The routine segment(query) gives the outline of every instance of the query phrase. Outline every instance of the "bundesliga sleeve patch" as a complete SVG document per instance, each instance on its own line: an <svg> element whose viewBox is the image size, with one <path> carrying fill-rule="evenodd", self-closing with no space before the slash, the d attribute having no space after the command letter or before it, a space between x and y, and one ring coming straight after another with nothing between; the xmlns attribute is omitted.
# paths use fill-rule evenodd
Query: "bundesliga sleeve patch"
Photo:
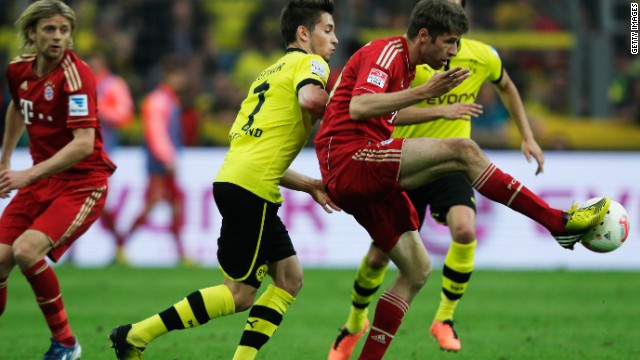
<svg viewBox="0 0 640 360"><path fill-rule="evenodd" d="M367 81L369 83L377 86L383 89L388 79L388 74L387 74L383 71L379 69L373 68L370 72L368 76Z"/></svg>
<svg viewBox="0 0 640 360"><path fill-rule="evenodd" d="M311 63L311 72L323 78L326 76L326 66L320 61L312 58Z"/></svg>
<svg viewBox="0 0 640 360"><path fill-rule="evenodd" d="M80 95L71 95L69 98L69 116L85 116L89 115L88 102L88 98L86 94Z"/></svg>

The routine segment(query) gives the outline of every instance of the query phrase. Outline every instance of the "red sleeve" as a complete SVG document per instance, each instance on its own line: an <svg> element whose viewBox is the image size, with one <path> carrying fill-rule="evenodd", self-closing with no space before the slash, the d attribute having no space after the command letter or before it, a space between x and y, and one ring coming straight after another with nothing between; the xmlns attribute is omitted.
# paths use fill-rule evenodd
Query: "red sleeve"
<svg viewBox="0 0 640 360"><path fill-rule="evenodd" d="M21 107L20 106L17 95L17 86L15 85L16 67L12 65L9 65L6 71L6 75L8 87L9 89L9 93L16 107L17 108Z"/></svg>
<svg viewBox="0 0 640 360"><path fill-rule="evenodd" d="M97 114L97 95L94 75L89 67L83 62L79 60L73 61L72 57L66 57L63 61L63 67L65 70L65 91L68 97L68 105L67 128L73 129L79 128L98 127Z"/></svg>

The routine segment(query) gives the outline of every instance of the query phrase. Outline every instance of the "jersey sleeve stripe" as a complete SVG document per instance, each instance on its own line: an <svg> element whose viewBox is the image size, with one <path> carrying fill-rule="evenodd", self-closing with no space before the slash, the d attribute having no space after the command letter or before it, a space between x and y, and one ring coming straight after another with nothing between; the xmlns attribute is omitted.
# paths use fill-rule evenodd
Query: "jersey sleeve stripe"
<svg viewBox="0 0 640 360"><path fill-rule="evenodd" d="M403 51L402 46L400 40L396 40L386 45L376 63L379 67L380 66L385 69L389 69L388 68L395 57L398 53Z"/></svg>
<svg viewBox="0 0 640 360"><path fill-rule="evenodd" d="M11 64L22 62L25 62L32 61L36 58L35 54L29 54L25 55L20 55L14 58L10 63Z"/></svg>
<svg viewBox="0 0 640 360"><path fill-rule="evenodd" d="M67 122L68 123L82 122L87 121L94 121L97 119L95 118L83 118L81 119L68 119Z"/></svg>
<svg viewBox="0 0 640 360"><path fill-rule="evenodd" d="M390 67L391 63L397 55L398 53L402 52L402 49L398 49L396 48L391 54L391 55L387 60L386 62L382 64L382 67L386 69L387 69Z"/></svg>
<svg viewBox="0 0 640 360"><path fill-rule="evenodd" d="M296 93L303 87L310 84L314 84L319 86L323 88L324 90L324 86L319 80L315 79L305 79L298 84L296 88Z"/></svg>
<svg viewBox="0 0 640 360"><path fill-rule="evenodd" d="M500 76L494 81L491 82L498 85L503 77L504 73L504 65L501 65Z"/></svg>
<svg viewBox="0 0 640 360"><path fill-rule="evenodd" d="M70 88L72 92L80 90L82 87L82 82L76 67L74 63L72 62L71 57L66 57L63 63L63 67L65 76L68 82L69 82Z"/></svg>

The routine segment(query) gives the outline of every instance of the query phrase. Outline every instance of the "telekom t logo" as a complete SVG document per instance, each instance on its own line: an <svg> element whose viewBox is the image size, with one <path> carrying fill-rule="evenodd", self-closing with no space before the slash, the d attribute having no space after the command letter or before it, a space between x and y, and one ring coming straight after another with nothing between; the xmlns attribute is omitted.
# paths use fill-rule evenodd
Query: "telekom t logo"
<svg viewBox="0 0 640 360"><path fill-rule="evenodd" d="M32 124L31 120L35 118L33 110L33 102L25 99L20 99L21 111L26 125L30 125ZM37 117L40 121L45 119L45 115L41 113L37 113ZM51 115L47 115L46 120L50 122L54 120Z"/></svg>
<svg viewBox="0 0 640 360"><path fill-rule="evenodd" d="M20 99L20 103L23 116L25 124L30 125L32 124L30 120L33 118L33 102L28 100L22 99Z"/></svg>

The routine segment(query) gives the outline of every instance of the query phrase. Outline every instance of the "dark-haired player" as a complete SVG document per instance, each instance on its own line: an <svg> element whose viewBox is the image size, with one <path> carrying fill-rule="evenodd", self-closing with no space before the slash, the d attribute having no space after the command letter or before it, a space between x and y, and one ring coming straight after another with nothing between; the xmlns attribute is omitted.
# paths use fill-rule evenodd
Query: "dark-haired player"
<svg viewBox="0 0 640 360"><path fill-rule="evenodd" d="M145 347L156 338L170 331L198 326L218 317L229 315L250 309L249 317L233 359L254 359L261 347L268 341L279 326L287 309L294 301L302 285L302 269L289 235L277 212L282 201L279 186L307 192L330 213L334 206L324 192L322 182L287 169L310 136L314 120L322 116L328 96L324 88L329 75L328 61L338 42L334 32L333 3L329 0L293 0L284 8L281 17L281 29L287 49L285 55L261 73L251 86L229 134L230 148L213 185L213 193L222 217L222 225L218 242L218 259L224 275L224 284L198 290L167 309L140 322L115 328L110 335L118 359L140 359ZM274 280L259 298L255 300L259 288L267 274Z"/></svg>

